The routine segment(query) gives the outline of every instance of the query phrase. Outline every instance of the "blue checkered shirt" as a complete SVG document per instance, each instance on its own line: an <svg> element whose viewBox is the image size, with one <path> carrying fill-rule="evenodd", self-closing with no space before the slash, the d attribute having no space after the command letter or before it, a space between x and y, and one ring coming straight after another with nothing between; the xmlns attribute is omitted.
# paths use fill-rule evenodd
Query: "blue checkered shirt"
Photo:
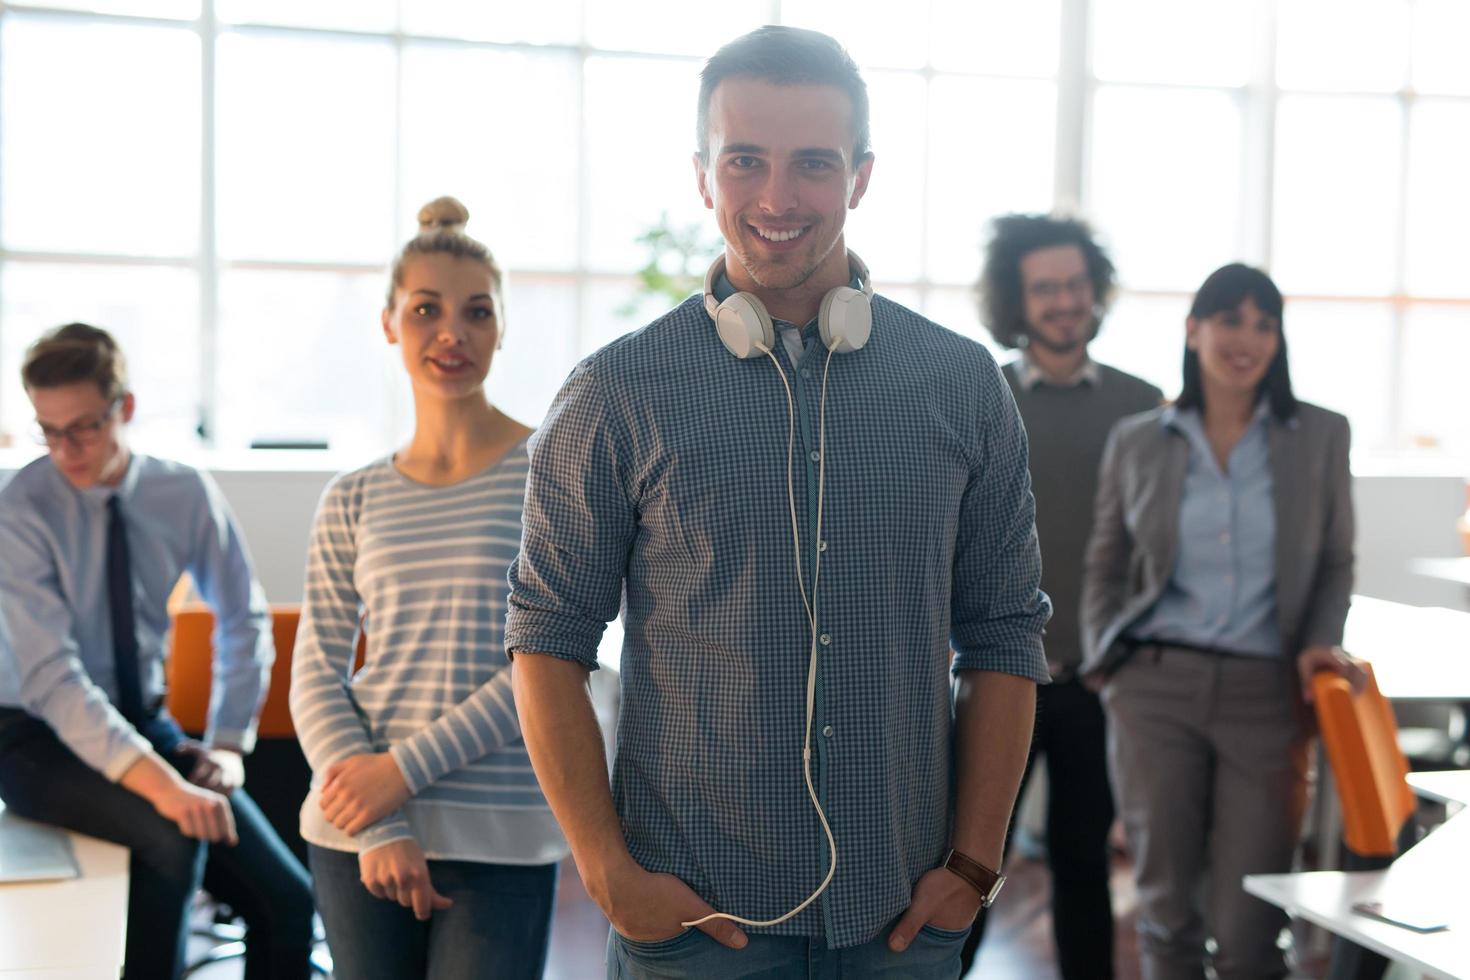
<svg viewBox="0 0 1470 980"><path fill-rule="evenodd" d="M724 350L697 296L662 318L594 353L573 370L532 443L521 554L512 565L506 648L568 659L594 670L599 636L624 606L623 695L612 789L629 850L641 866L680 877L717 909L760 920L780 916L808 896L827 873L827 844L804 784L801 759L810 632L797 584L787 492L788 407L781 381L768 357L739 361ZM774 349L796 392L796 505L807 584L821 560L813 778L838 844L836 879L817 903L768 932L821 937L833 948L866 943L908 905L915 880L942 860L950 833L952 791L950 649L955 670L982 669L1046 681L1041 635L1051 606L1042 592L1025 437L1010 391L985 349L881 297L875 297L873 336L860 351L833 356L828 389L823 540L814 547L818 482L818 417L824 353L808 324L806 353L795 370L783 344Z"/></svg>

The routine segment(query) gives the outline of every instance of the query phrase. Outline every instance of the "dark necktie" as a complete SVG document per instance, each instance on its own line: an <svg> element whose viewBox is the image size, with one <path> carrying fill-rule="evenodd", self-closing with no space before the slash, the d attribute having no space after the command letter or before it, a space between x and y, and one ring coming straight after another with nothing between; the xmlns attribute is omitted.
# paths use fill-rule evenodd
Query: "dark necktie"
<svg viewBox="0 0 1470 980"><path fill-rule="evenodd" d="M127 720L137 726L143 718L143 709L136 629L134 614L130 555L126 530L117 495L108 498L107 575L109 607L112 631L115 677L119 698L115 706Z"/></svg>

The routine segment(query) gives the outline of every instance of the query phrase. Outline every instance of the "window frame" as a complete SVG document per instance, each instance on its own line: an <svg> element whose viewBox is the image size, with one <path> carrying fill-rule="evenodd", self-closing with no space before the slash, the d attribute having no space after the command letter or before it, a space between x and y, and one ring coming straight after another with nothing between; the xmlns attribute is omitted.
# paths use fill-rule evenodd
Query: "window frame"
<svg viewBox="0 0 1470 980"><path fill-rule="evenodd" d="M52 7L44 3L0 3L0 33L14 17L191 29L199 35L201 86L200 219L195 254L146 256L0 249L0 263L39 263L111 266L163 266L193 270L198 280L201 448L214 448L219 416L220 281L229 271L268 269L351 273L382 272L382 264L221 259L218 247L217 48L220 38L233 34L301 35L324 38L387 38L395 54L394 130L401 131L403 104L402 67L406 47L421 43L460 49L556 53L576 60L576 120L577 240L573 268L512 268L512 283L574 289L576 322L570 326L574 349L582 353L593 330L588 295L599 286L636 284L631 275L594 268L591 262L589 132L585 109L587 64L590 58L628 57L698 63L699 57L594 47L588 43L585 0L578 28L579 42L543 44L474 40L408 33L400 26L391 32L247 23L225 23L216 16L216 0L200 0L200 16L193 21ZM1116 85L1153 89L1177 88L1166 82L1111 82L1097 77L1092 66L1094 0L1061 0L1057 74L1050 76L1056 92L1053 207L1086 211L1093 196L1090 185L1095 100L1101 90ZM1242 260L1267 266L1271 263L1277 110L1282 98L1298 93L1277 87L1275 0L1256 0L1262 7L1251 78L1242 86L1189 86L1227 92L1242 105L1242 198L1248 202L1238 234ZM1358 447L1359 453L1389 459L1413 453L1404 424L1406 322L1420 304L1448 305L1470 311L1470 297L1415 296L1408 292L1406 268L1412 111L1419 98L1470 104L1470 94L1416 94L1408 71L1395 97L1402 111L1393 293L1386 296L1291 295L1293 301L1364 302L1387 305L1392 311L1392 359L1383 376L1390 416L1386 421L1387 445ZM879 277L878 285L901 290L925 309L939 295L952 305L970 287L933 279L927 254L934 206L927 176L920 191L920 276L902 281ZM923 68L882 70L916 74L924 80L926 114L934 79L943 76L1033 80L1044 77L936 70L927 58ZM383 243L385 259L404 238L402 155L394 161L393 241ZM1188 292L1176 290L1127 289L1122 294L1188 300ZM768 22L781 23L782 0L768 0ZM0 426L18 435L25 429L22 420L0 419ZM1448 466L1464 462L1441 448L1436 455ZM1355 93L1312 93L1328 97L1352 97ZM1406 0L1409 17L1420 0ZM12 380L0 376L0 395ZM926 174L930 149L927 138L924 150Z"/></svg>

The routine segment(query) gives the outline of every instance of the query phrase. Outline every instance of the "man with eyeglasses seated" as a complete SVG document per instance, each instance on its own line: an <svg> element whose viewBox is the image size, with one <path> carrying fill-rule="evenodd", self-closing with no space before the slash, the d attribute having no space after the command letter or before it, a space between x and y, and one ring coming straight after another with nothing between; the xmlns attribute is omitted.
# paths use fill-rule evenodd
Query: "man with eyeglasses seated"
<svg viewBox="0 0 1470 980"><path fill-rule="evenodd" d="M50 451L18 472L0 494L0 799L16 814L125 845L131 850L125 978L178 977L182 973L192 897L201 885L243 917L247 926L246 978L308 977L313 908L309 877L244 791L242 755L251 749L274 654L269 612L236 524L220 492L206 475L190 467L130 452L125 432L135 410L122 353L110 334L95 327L73 322L44 335L27 352L21 377L38 419L37 437ZM208 730L203 744L188 740L163 708L167 595L186 570L213 609L218 624Z"/></svg>
<svg viewBox="0 0 1470 980"><path fill-rule="evenodd" d="M995 219L979 284L981 317L1000 346L1019 349L1021 356L1002 367L1028 435L1030 468L1042 559L1042 587L1055 605L1043 644L1053 683L1037 689L1037 729L1021 792L1039 755L1044 758L1048 780L1046 839L1052 883L1052 926L1063 980L1113 976L1113 922L1110 905L1108 833L1115 814L1107 774L1104 717L1098 696L1084 686L1076 673L1082 660L1079 619L1083 557L1091 527L1099 464L1107 435L1117 419L1159 406L1162 391L1145 381L1090 359L1089 344L1097 336L1116 284L1114 265L1084 221L1038 214L1010 214ZM986 926L983 910L964 949L963 966L968 971Z"/></svg>

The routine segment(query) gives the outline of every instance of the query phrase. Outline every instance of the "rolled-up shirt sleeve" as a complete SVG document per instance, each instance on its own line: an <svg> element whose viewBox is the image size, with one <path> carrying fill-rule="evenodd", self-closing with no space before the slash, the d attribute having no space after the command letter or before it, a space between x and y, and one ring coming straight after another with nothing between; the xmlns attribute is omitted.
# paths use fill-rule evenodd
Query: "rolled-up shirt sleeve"
<svg viewBox="0 0 1470 980"><path fill-rule="evenodd" d="M21 698L26 711L48 723L60 740L84 762L115 783L149 748L149 744L113 706L108 697L91 679L81 661L73 630L72 612L63 598L56 563L45 541L46 529L25 515L9 512L0 515L0 630L0 648L8 649L18 676Z"/></svg>
<svg viewBox="0 0 1470 980"><path fill-rule="evenodd" d="M624 423L610 407L598 374L595 356L575 368L553 404L546 420L529 445L530 466L525 499L521 550L508 572L511 587L506 635L506 652L544 654L576 662L591 670L597 668L596 650L607 623L618 615L624 575L638 520L629 481L630 450Z"/></svg>
<svg viewBox="0 0 1470 980"><path fill-rule="evenodd" d="M213 680L206 736L208 744L232 747L248 753L254 747L259 710L265 699L275 655L270 612L263 589L257 581L240 531L221 493L207 475L200 472L201 498L195 531L195 551L189 570L202 596L215 613Z"/></svg>
<svg viewBox="0 0 1470 980"><path fill-rule="evenodd" d="M1045 684L1049 679L1041 637L1051 613L1051 602L1040 589L1041 562L1029 473L1026 435L1013 398L998 369L990 362L990 377L982 380L979 389L978 445L974 446L970 477L960 505L953 575L951 637L954 670L982 670L1019 675Z"/></svg>

